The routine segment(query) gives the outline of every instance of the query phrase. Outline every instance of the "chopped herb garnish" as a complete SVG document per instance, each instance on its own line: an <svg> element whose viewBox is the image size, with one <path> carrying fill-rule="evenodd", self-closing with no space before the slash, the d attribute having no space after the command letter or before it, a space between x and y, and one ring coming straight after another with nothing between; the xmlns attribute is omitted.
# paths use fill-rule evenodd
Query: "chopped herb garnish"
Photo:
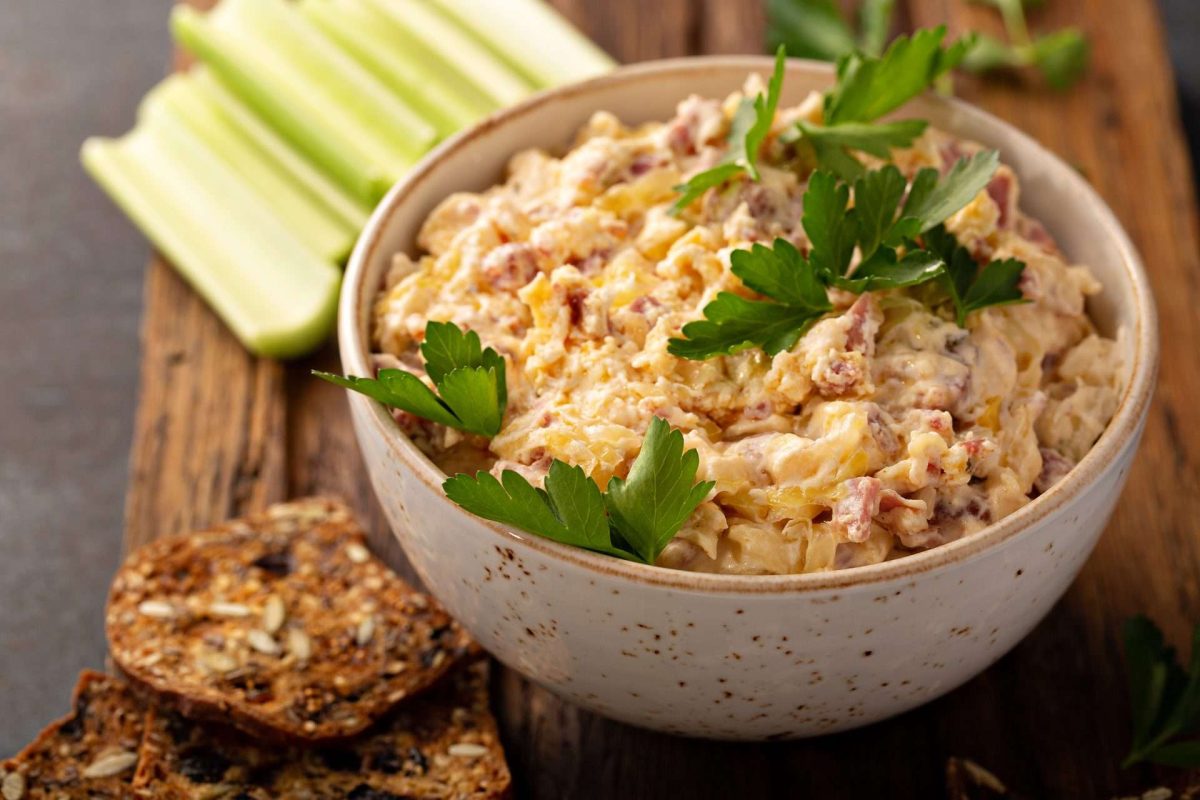
<svg viewBox="0 0 1200 800"><path fill-rule="evenodd" d="M702 309L704 318L684 325L681 338L670 339L667 350L678 357L701 360L758 346L770 356L791 349L812 324L832 308L825 288L831 286L857 293L907 287L938 280L953 304L960 327L971 310L1023 301L1018 284L1024 265L1013 259L992 262L982 269L941 223L972 200L987 184L999 164L996 151L984 151L958 162L943 178L931 167L919 171L910 186L894 164L862 174L852 185L826 172L813 172L804 196L803 225L811 246L806 256L785 239L777 239L771 249L760 244L731 252L731 269L748 288L769 299L757 300L724 291ZM856 268L850 270L856 251L860 255Z"/></svg>
<svg viewBox="0 0 1200 800"><path fill-rule="evenodd" d="M1128 767L1144 761L1185 768L1200 768L1200 739L1177 739L1200 730L1200 625L1193 630L1191 659L1186 670L1179 664L1174 648L1167 646L1161 631L1150 619L1140 615L1128 620L1124 627L1124 646L1128 671L1133 722L1131 750L1122 766Z"/></svg>
<svg viewBox="0 0 1200 800"><path fill-rule="evenodd" d="M961 39L948 47L941 46L946 32L944 27L917 30L912 37L898 36L880 57L857 52L847 54L838 60L836 84L824 97L824 118L821 124L799 122L793 139L804 138L812 147L820 169L832 171L845 180L852 180L862 173L863 167L851 151L861 151L886 159L891 149L909 146L928 127L924 120L908 120L878 123L879 119L897 109L926 90L961 61L971 46L971 38Z"/></svg>
<svg viewBox="0 0 1200 800"><path fill-rule="evenodd" d="M478 334L473 331L465 333L452 323L428 322L421 350L427 374L437 389L437 395L417 375L401 369L381 369L375 379L350 376L345 377L318 371L313 374L327 381L363 394L384 404L449 427L488 437L495 436L500 431L507 402L505 361L493 348L483 349Z"/></svg>
<svg viewBox="0 0 1200 800"><path fill-rule="evenodd" d="M741 173L758 182L760 176L757 165L758 154L774 121L779 100L786 60L786 51L781 45L776 54L775 67L765 95L760 92L754 98L746 97L741 100L731 123L726 154L716 166L696 174L685 183L674 188L682 194L672 207L672 212L677 213L687 207L709 189L721 185Z"/></svg>
<svg viewBox="0 0 1200 800"><path fill-rule="evenodd" d="M579 467L553 460L542 489L535 488L517 472L505 469L499 481L489 473L459 474L444 481L443 488L449 498L473 514L566 544L630 560L653 564L663 549L714 487L713 481L694 483L700 460L695 450L684 451L683 435L657 416L651 423L640 452L625 479L614 477L609 481L606 493Z"/></svg>
<svg viewBox="0 0 1200 800"><path fill-rule="evenodd" d="M1025 16L1025 7L1030 0L973 0L978 3L993 6L1000 12L1006 29L1007 41L990 35L980 34L961 64L965 70L978 73L1032 66L1041 72L1047 83L1059 90L1067 89L1077 81L1086 69L1089 57L1090 45L1088 39L1079 29L1070 27L1035 37L1030 34Z"/></svg>

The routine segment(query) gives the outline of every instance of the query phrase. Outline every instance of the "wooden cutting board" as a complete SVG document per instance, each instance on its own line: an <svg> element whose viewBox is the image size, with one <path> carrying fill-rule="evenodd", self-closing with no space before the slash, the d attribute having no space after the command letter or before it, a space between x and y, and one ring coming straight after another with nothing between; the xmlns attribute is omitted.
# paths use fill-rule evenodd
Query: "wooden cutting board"
<svg viewBox="0 0 1200 800"><path fill-rule="evenodd" d="M1031 16L1035 30L1074 24L1086 30L1094 46L1087 79L1066 94L1045 89L1036 79L959 80L958 93L1030 133L1082 171L1111 205L1139 247L1152 277L1162 320L1163 356L1160 385L1139 457L1113 521L1077 582L1044 623L998 664L946 697L891 721L836 736L790 744L736 745L673 738L630 728L575 709L508 671L497 675L495 700L521 798L744 797L941 797L947 756L973 757L1027 797L1100 798L1184 779L1177 772L1118 768L1128 745L1129 718L1118 634L1122 619L1142 611L1159 621L1173 641L1183 644L1200 614L1200 414L1187 410L1200 394L1200 250L1195 199L1160 18L1152 0L1052 0ZM317 493L341 495L355 505L375 534L375 543L408 577L413 577L385 526L359 460L342 391L308 377L310 367L338 368L333 344L309 361L285 365L248 356L195 294L161 260L153 260L146 275L141 382L127 508L126 546L226 519L284 498ZM762 51L763 12L759 0L559 1L555 3L618 59L625 62L698 53ZM959 0L899 0L901 28L948 23L954 34L970 29L1000 30L995 13Z"/></svg>

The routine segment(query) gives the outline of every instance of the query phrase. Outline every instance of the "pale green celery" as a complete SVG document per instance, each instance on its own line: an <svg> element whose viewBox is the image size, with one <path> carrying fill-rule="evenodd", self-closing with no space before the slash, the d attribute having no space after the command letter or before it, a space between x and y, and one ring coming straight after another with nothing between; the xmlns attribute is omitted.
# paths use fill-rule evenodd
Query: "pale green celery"
<svg viewBox="0 0 1200 800"><path fill-rule="evenodd" d="M364 135L355 121L341 114L337 105L311 91L302 77L277 64L259 44L247 38L218 28L204 15L193 8L182 4L175 7L171 16L172 32L179 43L207 64L224 83L312 161L361 201L374 204L402 173L404 168L379 157L378 149Z"/></svg>
<svg viewBox="0 0 1200 800"><path fill-rule="evenodd" d="M371 207L357 199L323 173L257 116L217 80L207 67L201 65L192 69L188 74L195 91L220 111L224 118L281 170L287 174L315 200L356 234L364 228L371 212Z"/></svg>
<svg viewBox="0 0 1200 800"><path fill-rule="evenodd" d="M427 0L365 0L368 4L384 16L412 40L429 43L438 63L444 69L452 71L468 82L476 86L501 106L511 105L531 94L534 87L518 75L506 63L449 19L430 6Z"/></svg>
<svg viewBox="0 0 1200 800"><path fill-rule="evenodd" d="M548 87L593 77L610 72L616 63L543 0L433 0L433 4L491 48L528 80L538 87Z"/></svg>
<svg viewBox="0 0 1200 800"><path fill-rule="evenodd" d="M301 0L298 5L302 13L328 36L415 108L445 136L468 126L495 109L496 105L472 90L463 91L450 80L446 80L435 63L410 47L397 46L396 37L387 35L387 22L360 0Z"/></svg>
<svg viewBox="0 0 1200 800"><path fill-rule="evenodd" d="M169 77L145 96L139 111L139 118L157 121L158 125L170 125L173 119L186 125L229 165L289 226L290 230L325 261L340 262L347 256L357 233L313 200L303 188L225 120L220 111L198 92L188 75L181 73Z"/></svg>
<svg viewBox="0 0 1200 800"><path fill-rule="evenodd" d="M378 148L381 162L408 167L426 153L437 140L437 131L416 112L301 15L289 0L222 0L209 16L217 27L245 35L307 85L308 91L321 96L344 116L358 124L362 136Z"/></svg>
<svg viewBox="0 0 1200 800"><path fill-rule="evenodd" d="M145 120L120 140L90 139L84 143L81 158L86 169L205 299L247 348L258 355L282 358L304 355L323 342L330 334L336 314L340 271L311 252L241 179L239 175L182 125L170 131L157 120Z"/></svg>

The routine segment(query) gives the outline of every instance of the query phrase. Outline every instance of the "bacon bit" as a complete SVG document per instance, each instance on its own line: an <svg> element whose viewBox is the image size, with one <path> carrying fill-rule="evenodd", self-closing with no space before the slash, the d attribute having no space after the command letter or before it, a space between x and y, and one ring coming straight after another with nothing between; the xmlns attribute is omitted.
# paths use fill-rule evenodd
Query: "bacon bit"
<svg viewBox="0 0 1200 800"><path fill-rule="evenodd" d="M661 308L662 303L652 296L644 295L635 299L629 306L629 310L635 313L644 315L652 308Z"/></svg>
<svg viewBox="0 0 1200 800"><path fill-rule="evenodd" d="M1059 254L1060 250L1056 242L1039 220L1033 219L1022 214L1018 214L1015 226L1016 232L1023 238L1038 245L1046 252L1050 254Z"/></svg>
<svg viewBox="0 0 1200 800"><path fill-rule="evenodd" d="M880 325L878 310L874 294L865 293L858 298L845 314L851 324L847 330L847 347L851 350L859 352L869 357L875 352L875 338Z"/></svg>
<svg viewBox="0 0 1200 800"><path fill-rule="evenodd" d="M631 176L636 177L640 176L664 164L663 159L658 155L646 153L647 154L640 154L634 158L629 167L629 172Z"/></svg>
<svg viewBox="0 0 1200 800"><path fill-rule="evenodd" d="M832 511L834 523L844 528L849 541L859 543L866 541L870 537L872 517L880 511L880 500L881 482L874 477L851 478L843 483L847 491L847 495L837 502Z"/></svg>
<svg viewBox="0 0 1200 800"><path fill-rule="evenodd" d="M864 365L841 356L834 356L827 366L822 369L815 370L812 377L814 387L824 397L837 397L851 393L854 389L866 380L867 374L864 369Z"/></svg>
<svg viewBox="0 0 1200 800"><path fill-rule="evenodd" d="M939 384L930 382L922 386L915 393L914 405L918 408L927 410L948 411L956 405L966 392L967 388L967 378L957 376Z"/></svg>
<svg viewBox="0 0 1200 800"><path fill-rule="evenodd" d="M1043 463L1039 476L1035 479L1034 487L1039 494L1045 493L1056 483L1062 479L1074 467L1076 463L1053 448L1039 448Z"/></svg>
<svg viewBox="0 0 1200 800"><path fill-rule="evenodd" d="M1014 178L1011 171L1001 167L996 173L986 187L987 193L999 208L998 228L1007 230L1015 215L1015 208L1013 208L1014 192Z"/></svg>
<svg viewBox="0 0 1200 800"><path fill-rule="evenodd" d="M510 291L522 288L535 278L539 271L537 251L531 245L523 243L507 243L492 249L485 257L482 264L483 275L495 288Z"/></svg>
<svg viewBox="0 0 1200 800"><path fill-rule="evenodd" d="M943 144L939 149L939 154L942 164L942 173L946 172L967 154L962 148L960 144L957 140L951 140Z"/></svg>
<svg viewBox="0 0 1200 800"><path fill-rule="evenodd" d="M566 295L566 302L568 306L570 323L574 326L578 326L582 322L583 316L584 304L587 298L588 292L577 290L569 290Z"/></svg>

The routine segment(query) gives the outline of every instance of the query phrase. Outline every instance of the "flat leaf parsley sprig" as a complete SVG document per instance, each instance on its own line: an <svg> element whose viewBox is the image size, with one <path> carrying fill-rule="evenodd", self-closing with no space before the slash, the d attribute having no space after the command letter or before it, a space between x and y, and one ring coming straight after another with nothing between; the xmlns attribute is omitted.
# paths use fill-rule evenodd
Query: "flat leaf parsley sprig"
<svg viewBox="0 0 1200 800"><path fill-rule="evenodd" d="M806 255L785 239L777 239L771 249L760 244L731 253L731 270L747 287L768 299L754 300L724 291L702 309L704 318L684 325L681 338L670 339L668 349L673 355L697 361L758 346L771 356L793 347L806 330L832 308L825 287L834 287L855 293L907 287L937 281L953 305L958 325L963 326L967 313L987 306L1022 302L1018 284L1024 265L1013 259L992 262L982 268L940 223L971 201L989 182L999 164L996 151L984 151L959 161L943 178L933 168L920 169L910 186L894 164L864 173L851 184L825 172L813 172L803 199L804 213L801 222L812 246ZM860 256L857 266L851 270L855 252Z"/></svg>
<svg viewBox="0 0 1200 800"><path fill-rule="evenodd" d="M535 488L517 472L506 469L499 480L485 471L472 476L458 473L442 485L449 499L476 515L566 544L651 565L715 485L712 481L694 482L700 461L696 450L684 450L683 435L662 419L655 416L626 479L612 477L605 492L579 467L554 459L546 477L544 490Z"/></svg>
<svg viewBox="0 0 1200 800"><path fill-rule="evenodd" d="M427 325L421 350L427 374L437 389L437 395L416 375L401 369L381 369L376 379L351 376L344 377L319 371L312 373L327 381L370 397L384 404L449 427L469 433L491 437L500 431L507 402L505 360L492 348L483 349L478 334L473 331L465 333L453 323L430 321Z"/></svg>
<svg viewBox="0 0 1200 800"><path fill-rule="evenodd" d="M908 146L927 129L927 121L914 119L885 122L877 121L918 95L961 61L972 43L968 37L948 47L941 46L947 30L942 27L918 30L912 37L898 36L880 57L853 53L838 60L837 82L824 96L824 123L799 122L780 137L784 142L806 141L815 155L818 167L851 181L865 170L852 151L859 151L885 159L893 148ZM776 53L775 67L765 93L742 98L731 122L725 156L713 167L698 173L675 189L681 193L671 210L677 214L707 192L742 174L757 182L760 177L757 159L774 122L782 88L787 50L781 43Z"/></svg>
<svg viewBox="0 0 1200 800"><path fill-rule="evenodd" d="M1162 632L1145 615L1128 619L1124 627L1124 647L1129 676L1133 721L1131 750L1123 765L1127 767L1145 761L1171 766L1190 768L1200 767L1200 739L1181 739L1177 737L1200 733L1200 625L1193 632L1192 651L1187 670L1180 666L1174 649L1166 645Z"/></svg>

